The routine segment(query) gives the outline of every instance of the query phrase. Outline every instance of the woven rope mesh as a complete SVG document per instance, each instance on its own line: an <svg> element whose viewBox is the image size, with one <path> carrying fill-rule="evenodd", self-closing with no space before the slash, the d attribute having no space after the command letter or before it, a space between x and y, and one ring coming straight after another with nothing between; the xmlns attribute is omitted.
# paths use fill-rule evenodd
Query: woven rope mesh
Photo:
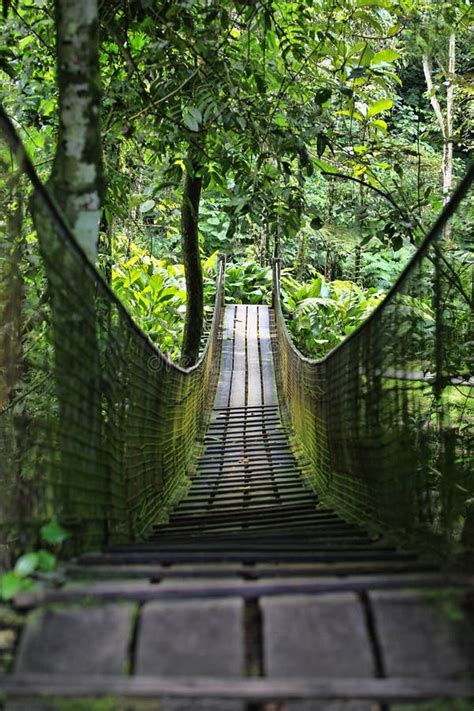
<svg viewBox="0 0 474 711"><path fill-rule="evenodd" d="M220 266L214 318L206 349L197 365L186 371L167 361L136 326L100 276L83 255L35 174L8 120L3 114L0 119L0 307L1 339L0 362L0 535L21 545L40 524L55 515L71 530L76 549L103 543L142 537L153 522L165 517L172 504L185 493L197 443L210 411L217 373L223 270ZM38 241L28 210L33 195L36 226L42 222L44 237Z"/></svg>
<svg viewBox="0 0 474 711"><path fill-rule="evenodd" d="M323 359L312 361L302 356L292 343L282 312L278 288L280 265L276 262L274 295L277 338L276 356L288 412L294 429L296 446L306 461L310 479L315 489L339 511L360 522L372 525L382 531L403 529L411 533L431 532L446 540L458 540L472 526L474 420L474 261L472 225L472 197L468 193L474 174L472 168L447 208L387 298L362 327Z"/></svg>

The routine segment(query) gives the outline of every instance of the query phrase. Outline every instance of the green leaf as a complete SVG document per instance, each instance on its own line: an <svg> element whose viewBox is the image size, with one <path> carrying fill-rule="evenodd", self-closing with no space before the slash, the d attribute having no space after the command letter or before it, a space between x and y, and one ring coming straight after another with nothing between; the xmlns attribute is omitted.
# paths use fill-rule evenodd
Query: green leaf
<svg viewBox="0 0 474 711"><path fill-rule="evenodd" d="M317 150L318 158L321 158L325 150L328 143L326 136L322 134L318 134L317 139Z"/></svg>
<svg viewBox="0 0 474 711"><path fill-rule="evenodd" d="M368 117L370 118L383 111L391 109L393 105L393 101L390 99L381 99L371 104L368 109Z"/></svg>
<svg viewBox="0 0 474 711"><path fill-rule="evenodd" d="M27 45L28 45L33 42L34 42L35 38L34 35L30 34L23 38L18 42L18 46L21 51L23 51Z"/></svg>
<svg viewBox="0 0 474 711"><path fill-rule="evenodd" d="M49 572L53 571L56 567L57 561L56 556L48 551L42 549L38 551L38 567L41 571L45 572Z"/></svg>
<svg viewBox="0 0 474 711"><path fill-rule="evenodd" d="M16 574L17 574L22 578L26 577L30 575L37 569L39 561L37 553L32 552L22 555L17 561L14 570Z"/></svg>
<svg viewBox="0 0 474 711"><path fill-rule="evenodd" d="M196 132L199 130L199 126L202 116L200 111L194 107L189 107L184 110L183 116L183 120L185 124L191 131Z"/></svg>
<svg viewBox="0 0 474 711"><path fill-rule="evenodd" d="M0 597L4 600L10 600L22 589L23 581L19 574L13 571L0 576Z"/></svg>
<svg viewBox="0 0 474 711"><path fill-rule="evenodd" d="M395 252L400 250L403 246L403 239L401 235L397 235L393 238L392 243L392 247Z"/></svg>
<svg viewBox="0 0 474 711"><path fill-rule="evenodd" d="M63 542L69 538L70 534L54 519L49 522L41 527L41 536L43 540L47 543L54 544L59 544Z"/></svg>
<svg viewBox="0 0 474 711"><path fill-rule="evenodd" d="M384 49L374 54L371 60L371 64L389 63L393 62L399 58L400 53L395 50L391 49Z"/></svg>
<svg viewBox="0 0 474 711"><path fill-rule="evenodd" d="M379 130L385 133L387 132L388 126L387 128L387 123L381 119L376 119L370 122L370 126Z"/></svg>
<svg viewBox="0 0 474 711"><path fill-rule="evenodd" d="M199 123L202 121L202 113L200 109L196 107L192 106L191 106L187 108L188 113Z"/></svg>
<svg viewBox="0 0 474 711"><path fill-rule="evenodd" d="M154 199L149 199L140 205L140 211L142 214L148 212L154 207L156 203Z"/></svg>
<svg viewBox="0 0 474 711"><path fill-rule="evenodd" d="M369 7L390 8L391 6L390 0L357 0L357 7Z"/></svg>
<svg viewBox="0 0 474 711"><path fill-rule="evenodd" d="M354 109L350 110L352 111L346 110L341 110L336 112L337 115L341 115L350 117L351 119L355 119L359 121L363 121L364 120L364 116L359 112Z"/></svg>
<svg viewBox="0 0 474 711"><path fill-rule="evenodd" d="M359 59L359 63L360 67L366 67L370 65L373 61L374 54L373 52L367 44L364 48Z"/></svg>
<svg viewBox="0 0 474 711"><path fill-rule="evenodd" d="M275 124L281 127L287 127L288 123L286 118L282 113L278 112L274 115L275 116L273 120Z"/></svg>
<svg viewBox="0 0 474 711"><path fill-rule="evenodd" d="M328 163L319 159L314 159L315 164L322 172L327 173L334 174L338 172L335 168Z"/></svg>

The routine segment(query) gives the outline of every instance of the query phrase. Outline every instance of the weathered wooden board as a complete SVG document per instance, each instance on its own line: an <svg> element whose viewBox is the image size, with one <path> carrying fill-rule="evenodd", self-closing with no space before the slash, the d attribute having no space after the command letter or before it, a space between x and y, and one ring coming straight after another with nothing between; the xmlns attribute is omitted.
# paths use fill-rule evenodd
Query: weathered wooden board
<svg viewBox="0 0 474 711"><path fill-rule="evenodd" d="M404 701L437 698L443 699L474 698L474 680L457 681L442 679L416 679L407 677L386 679L362 678L282 678L260 679L225 677L178 677L140 676L128 677L91 675L87 677L76 675L64 675L18 674L14 675L0 675L0 689L11 698L34 696L39 697L85 697L105 696L155 699L164 696L173 696L193 698L206 697L225 699L243 698L250 701L300 699L363 699L379 701Z"/></svg>
<svg viewBox="0 0 474 711"><path fill-rule="evenodd" d="M93 598L101 602L108 601L127 600L142 601L164 599L169 600L185 598L207 598L238 597L242 599L255 599L266 596L278 597L291 595L296 596L313 596L313 602L317 605L317 596L329 593L387 590L398 591L408 588L421 589L435 589L451 587L467 588L472 581L464 577L448 579L444 576L435 574L375 575L341 577L307 578L296 575L288 580L276 578L253 580L226 579L218 580L166 580L160 584L144 580L103 581L72 584L59 589L19 593L15 600L15 604L19 609L28 608L46 603L71 602L87 598ZM301 604L301 598L294 597L295 608ZM403 647L403 634L399 632L400 643ZM311 607L307 598L307 610ZM283 608L287 601L281 602Z"/></svg>

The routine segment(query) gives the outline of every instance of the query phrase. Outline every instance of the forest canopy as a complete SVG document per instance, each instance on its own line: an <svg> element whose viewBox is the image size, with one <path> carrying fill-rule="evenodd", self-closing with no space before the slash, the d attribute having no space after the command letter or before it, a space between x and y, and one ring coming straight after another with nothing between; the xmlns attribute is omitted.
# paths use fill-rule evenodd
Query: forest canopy
<svg viewBox="0 0 474 711"><path fill-rule="evenodd" d="M315 279L353 283L349 306L358 308L358 318L345 322L340 307L341 287L328 286L326 307L337 314L334 334L320 334L313 315L299 346L319 356L363 320L397 276L465 170L472 139L469 132L473 116L471 4L463 0L451 2L416 0L320 0L316 2L152 0L55 0L4 0L0 42L0 88L2 104L15 122L41 178L47 179L81 246L100 269L142 327L170 355L188 365L196 360L202 340L202 316L212 311L214 265L219 251L235 264L227 287L234 300L266 301L269 297L269 269L272 256L280 256L291 280L300 285L300 300L308 297ZM299 288L287 281L290 309Z"/></svg>

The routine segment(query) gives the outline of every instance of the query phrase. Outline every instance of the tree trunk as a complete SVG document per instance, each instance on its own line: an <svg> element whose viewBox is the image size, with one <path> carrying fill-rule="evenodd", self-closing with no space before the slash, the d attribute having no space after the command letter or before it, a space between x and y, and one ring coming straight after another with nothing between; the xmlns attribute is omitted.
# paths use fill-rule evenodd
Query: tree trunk
<svg viewBox="0 0 474 711"><path fill-rule="evenodd" d="M51 336L54 349L55 381L58 404L58 443L61 459L59 471L61 500L56 503L65 520L86 521L93 514L96 519L106 520L108 514L106 508L99 514L100 502L92 497L78 497L76 487L92 488L98 481L103 482L107 476L107 463L103 454L105 446L104 420L102 412L102 365L98 338L100 334L99 321L101 317L94 278L85 268L82 258L65 244L58 232L58 226L45 208L41 196L34 194L30 205L48 280L51 311ZM99 231L99 220L103 183L103 173L99 113L100 91L98 19L97 0L55 0L59 102L59 123L58 142L52 173L48 185L76 240L89 260L96 262Z"/></svg>
<svg viewBox="0 0 474 711"><path fill-rule="evenodd" d="M185 323L181 353L181 364L186 367L190 367L198 360L200 348L203 326L204 303L202 266L200 256L198 231L199 208L202 186L202 178L197 175L197 163L193 162L193 174L186 173L181 213L181 231L182 253L185 272L187 298Z"/></svg>
<svg viewBox="0 0 474 711"><path fill-rule="evenodd" d="M455 50L456 47L455 34L451 33L449 41L448 84L446 98L446 134L445 139L446 143L445 152L445 159L443 189L444 202L446 203L449 199L450 192L452 187L453 171L453 123L454 91L455 59L456 55Z"/></svg>
<svg viewBox="0 0 474 711"><path fill-rule="evenodd" d="M355 248L354 265L354 274L353 278L354 282L359 283L361 279L361 254L362 250L360 244L357 244Z"/></svg>
<svg viewBox="0 0 474 711"><path fill-rule="evenodd" d="M451 33L449 40L448 58L448 86L446 94L446 114L444 117L441 106L436 94L432 76L432 65L430 56L424 55L422 60L425 79L430 101L443 137L442 180L442 185L443 201L445 205L448 200L452 185L453 171L453 118L454 96L454 84L453 79L455 74L456 46L456 42L455 33Z"/></svg>
<svg viewBox="0 0 474 711"><path fill-rule="evenodd" d="M281 258L281 245L280 226L280 222L277 214L274 230L275 228L274 243L274 258Z"/></svg>
<svg viewBox="0 0 474 711"><path fill-rule="evenodd" d="M50 182L54 194L78 242L91 261L96 261L99 230L99 214L103 193L103 170L100 125L100 106L101 90L99 62L98 0L55 0L57 71L59 91L59 123L58 144Z"/></svg>
<svg viewBox="0 0 474 711"><path fill-rule="evenodd" d="M298 243L296 256L295 261L295 267L296 277L298 280L302 280L307 266L309 257L308 252L308 239L306 234L304 230L300 230L298 236Z"/></svg>
<svg viewBox="0 0 474 711"><path fill-rule="evenodd" d="M23 367L23 346L22 342L24 286L21 264L23 248L22 230L22 205L20 199L15 203L16 184L9 195L2 195L2 201L5 217L5 231L0 244L0 321L2 328L0 335L0 410L4 409L12 392L20 380Z"/></svg>

